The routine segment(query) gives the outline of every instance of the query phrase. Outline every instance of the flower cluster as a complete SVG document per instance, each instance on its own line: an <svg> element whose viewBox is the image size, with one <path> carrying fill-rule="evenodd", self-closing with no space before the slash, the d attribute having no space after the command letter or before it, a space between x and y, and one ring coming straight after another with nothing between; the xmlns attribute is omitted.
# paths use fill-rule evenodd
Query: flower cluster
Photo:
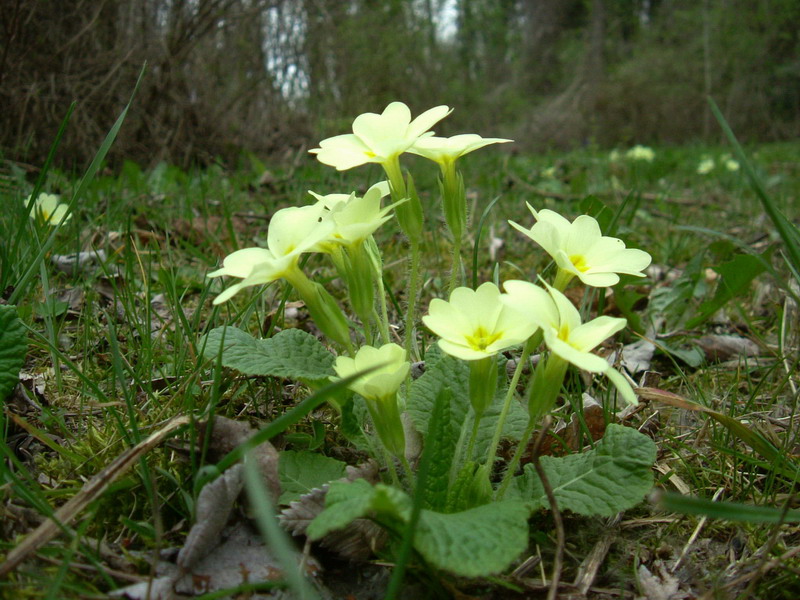
<svg viewBox="0 0 800 600"><path fill-rule="evenodd" d="M467 461L471 459L481 418L496 398L499 354L519 346L523 350L512 383L508 386L488 456L480 473L489 473L523 363L531 352L541 348L544 354L529 385L528 410L532 424L554 405L569 365L607 377L625 401L635 405L637 396L624 376L593 350L627 325L625 319L602 316L583 322L578 310L562 292L575 280L592 287L616 286L622 274L642 277L652 258L644 251L627 247L623 240L603 235L596 219L583 214L572 221L551 210L528 207L535 221L529 228L509 220L510 225L540 246L553 260L557 269L553 283L511 280L500 286L487 281L475 289L459 286L461 241L468 219L464 180L456 164L465 155L486 146L511 142L504 138L484 138L473 133L438 138L431 129L452 111L448 106L437 106L413 118L407 105L394 101L380 113L364 113L353 121L352 132L328 138L310 151L321 162L342 171L373 162L382 165L388 179L370 187L364 195L309 192L315 203L279 210L272 216L265 247L246 248L229 255L209 277L230 276L242 280L223 291L213 302L223 303L244 288L284 279L298 292L321 331L345 351L334 363L335 378L348 378L349 389L364 399L377 436L389 454L404 462L405 436L401 419L403 383L408 379L415 341L415 307L423 211L411 175L401 172L400 155L407 153L425 157L440 167L441 210L451 235L453 260L448 300L433 298L421 322L437 337L440 350L469 364L469 398L474 414L472 435L468 438ZM372 234L395 215L411 249L411 274L406 296L405 348L392 342L382 282L382 256ZM300 257L313 252L328 255L347 290L351 311L362 325L356 332L335 299L320 285L309 280L301 269ZM628 160L652 162L654 154L650 148L635 146L624 154Z"/></svg>
<svg viewBox="0 0 800 600"><path fill-rule="evenodd" d="M26 206L30 211L30 217L43 223L54 226L61 225L69 221L72 215L68 211L68 205L60 202L59 196L45 193L41 193L34 201L31 195L26 200ZM33 208L30 207L33 202Z"/></svg>

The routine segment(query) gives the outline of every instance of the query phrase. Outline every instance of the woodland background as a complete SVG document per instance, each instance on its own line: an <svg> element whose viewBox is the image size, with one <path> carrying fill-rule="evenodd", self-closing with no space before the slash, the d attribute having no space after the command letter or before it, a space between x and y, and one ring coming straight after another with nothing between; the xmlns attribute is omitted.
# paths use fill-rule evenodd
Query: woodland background
<svg viewBox="0 0 800 600"><path fill-rule="evenodd" d="M365 111L379 112L390 100L404 100L415 114L439 103L458 108L436 134L447 135L467 131L514 137L521 152L591 145L668 144L721 141L705 99L713 95L738 135L747 142L795 139L800 131L800 2L791 0L100 0L3 0L0 20L0 151L5 158L40 165L71 102L78 103L56 161L63 168L77 168L86 165L129 97L144 62L148 72L112 152L111 161L132 160L146 166L162 160L180 166L235 162L245 152L288 158L325 136L347 131L353 117Z"/></svg>

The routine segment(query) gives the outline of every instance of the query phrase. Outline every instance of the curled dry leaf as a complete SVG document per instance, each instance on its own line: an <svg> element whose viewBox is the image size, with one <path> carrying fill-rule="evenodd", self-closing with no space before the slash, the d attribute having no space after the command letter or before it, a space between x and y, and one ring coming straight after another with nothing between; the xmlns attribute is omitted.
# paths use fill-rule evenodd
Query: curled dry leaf
<svg viewBox="0 0 800 600"><path fill-rule="evenodd" d="M208 446L208 457L211 462L216 462L254 435L257 431L249 423L235 420L220 416L216 416L213 421ZM275 503L280 496L281 492L278 468L279 454L272 444L265 441L250 452L250 459L255 460L262 478ZM207 430L207 422L198 424L199 429L204 435Z"/></svg>
<svg viewBox="0 0 800 600"><path fill-rule="evenodd" d="M191 569L197 561L206 556L219 542L219 536L227 523L235 501L243 487L243 465L237 464L231 467L215 480L205 485L198 496L196 508L196 521L190 530L185 542L178 555L177 565L185 569Z"/></svg>
<svg viewBox="0 0 800 600"><path fill-rule="evenodd" d="M734 335L725 335L709 334L699 338L695 342L703 351L707 360L711 362L722 362L739 357L751 357L758 356L760 352L759 346L753 341L743 337Z"/></svg>
<svg viewBox="0 0 800 600"><path fill-rule="evenodd" d="M368 519L357 519L343 529L332 532L320 540L321 545L345 558L356 560L366 560L385 544L387 537L385 530ZM329 488L328 484L315 489L290 504L279 516L282 526L294 536L305 535L308 525L325 507L325 497ZM358 479L364 479L374 484L378 481L378 464L371 460L358 467L347 466L347 476L340 481L354 481Z"/></svg>

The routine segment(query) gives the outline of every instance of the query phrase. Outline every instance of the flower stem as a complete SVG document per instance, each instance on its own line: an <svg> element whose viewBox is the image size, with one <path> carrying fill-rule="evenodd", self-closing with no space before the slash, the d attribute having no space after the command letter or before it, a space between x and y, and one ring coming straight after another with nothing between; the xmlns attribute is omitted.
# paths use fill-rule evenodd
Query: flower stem
<svg viewBox="0 0 800 600"><path fill-rule="evenodd" d="M525 344L510 383L498 420L489 449L486 465L492 469L502 433L510 408L517 385L525 365L533 349L537 346L539 342L533 338L539 337L535 335L525 343Z"/></svg>
<svg viewBox="0 0 800 600"><path fill-rule="evenodd" d="M448 296L452 293L456 286L461 273L461 239L459 238L453 240L451 272L448 290Z"/></svg>
<svg viewBox="0 0 800 600"><path fill-rule="evenodd" d="M419 281L420 260L421 256L419 241L410 240L411 252L411 266L409 279L408 298L405 326L405 347L409 360L415 355L411 353L416 349L415 338L416 298L418 293Z"/></svg>
<svg viewBox="0 0 800 600"><path fill-rule="evenodd" d="M511 460L495 495L495 500L498 501L502 499L506 491L512 480L521 459L522 455L527 447L538 419L534 417L530 418L522 437Z"/></svg>
<svg viewBox="0 0 800 600"><path fill-rule="evenodd" d="M480 424L483 414L475 414L473 425L467 448L466 453L466 460L467 462L471 461L473 455Z"/></svg>

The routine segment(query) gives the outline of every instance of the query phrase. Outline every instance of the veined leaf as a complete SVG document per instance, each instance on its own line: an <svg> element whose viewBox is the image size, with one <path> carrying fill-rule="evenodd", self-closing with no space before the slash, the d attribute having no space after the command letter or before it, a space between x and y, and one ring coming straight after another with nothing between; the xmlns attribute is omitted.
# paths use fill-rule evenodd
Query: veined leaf
<svg viewBox="0 0 800 600"><path fill-rule="evenodd" d="M279 465L279 475L282 491L279 501L280 504L287 504L312 490L332 481L344 477L346 464L335 459L313 452L283 451L280 456Z"/></svg>
<svg viewBox="0 0 800 600"><path fill-rule="evenodd" d="M222 364L227 367L236 369L248 375L272 376L300 380L305 382L325 380L334 373L332 366L335 358L315 337L308 333L297 329L286 329L267 339L257 339L236 327L218 327L208 333L204 352L205 358L215 358L219 352L221 342L225 345L222 350Z"/></svg>
<svg viewBox="0 0 800 600"><path fill-rule="evenodd" d="M596 515L609 516L636 505L650 489L653 483L652 469L656 456L656 445L650 438L631 428L610 424L603 438L588 452L560 457L542 456L541 461L559 507L586 516ZM516 478L507 496L528 502L532 508L548 506L546 494L533 465L526 465L523 475Z"/></svg>

